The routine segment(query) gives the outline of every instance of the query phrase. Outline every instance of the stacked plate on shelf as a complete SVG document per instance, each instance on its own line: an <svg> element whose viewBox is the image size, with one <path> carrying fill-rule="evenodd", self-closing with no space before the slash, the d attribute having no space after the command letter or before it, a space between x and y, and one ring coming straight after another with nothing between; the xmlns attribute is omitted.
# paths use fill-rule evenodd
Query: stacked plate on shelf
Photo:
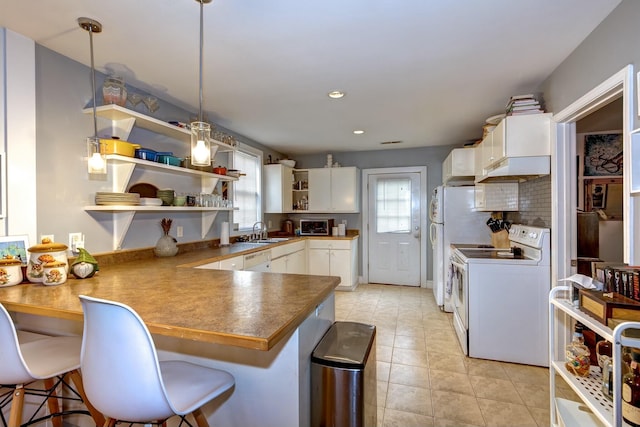
<svg viewBox="0 0 640 427"><path fill-rule="evenodd" d="M140 200L140 205L143 206L161 206L163 203L162 199L158 198L151 198L141 197Z"/></svg>
<svg viewBox="0 0 640 427"><path fill-rule="evenodd" d="M96 192L95 201L96 205L112 206L121 205L140 205L140 194L136 193L103 192Z"/></svg>

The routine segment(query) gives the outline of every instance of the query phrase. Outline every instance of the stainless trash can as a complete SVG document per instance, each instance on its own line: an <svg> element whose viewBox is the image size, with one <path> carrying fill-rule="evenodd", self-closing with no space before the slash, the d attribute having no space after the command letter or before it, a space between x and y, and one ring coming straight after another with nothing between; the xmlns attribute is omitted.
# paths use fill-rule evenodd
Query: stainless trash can
<svg viewBox="0 0 640 427"><path fill-rule="evenodd" d="M353 322L334 322L313 351L311 361L311 427L375 427L377 422L376 369L376 347L375 342L376 326Z"/></svg>

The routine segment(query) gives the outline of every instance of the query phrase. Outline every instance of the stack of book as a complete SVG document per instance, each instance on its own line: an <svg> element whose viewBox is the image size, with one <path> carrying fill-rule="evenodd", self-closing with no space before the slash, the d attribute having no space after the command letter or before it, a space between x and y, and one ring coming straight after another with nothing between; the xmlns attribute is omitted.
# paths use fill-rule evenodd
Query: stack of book
<svg viewBox="0 0 640 427"><path fill-rule="evenodd" d="M533 94L527 94L525 95L516 95L511 97L506 107L506 115L510 116L513 115L536 114L544 113L544 110L541 106L539 102Z"/></svg>
<svg viewBox="0 0 640 427"><path fill-rule="evenodd" d="M613 263L601 262L592 262L593 278L603 283L605 292L614 292L640 302L640 267L636 266L621 265Z"/></svg>

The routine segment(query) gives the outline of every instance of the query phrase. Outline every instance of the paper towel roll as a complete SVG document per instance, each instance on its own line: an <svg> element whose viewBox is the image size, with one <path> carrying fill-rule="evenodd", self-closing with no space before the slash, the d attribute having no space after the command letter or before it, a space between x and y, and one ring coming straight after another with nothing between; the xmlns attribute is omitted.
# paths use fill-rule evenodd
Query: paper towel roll
<svg viewBox="0 0 640 427"><path fill-rule="evenodd" d="M345 236L346 234L346 225L342 223L338 224L338 235L341 236Z"/></svg>
<svg viewBox="0 0 640 427"><path fill-rule="evenodd" d="M226 222L222 222L221 226L220 241L220 245L229 245L229 233L230 231L229 222L225 221Z"/></svg>

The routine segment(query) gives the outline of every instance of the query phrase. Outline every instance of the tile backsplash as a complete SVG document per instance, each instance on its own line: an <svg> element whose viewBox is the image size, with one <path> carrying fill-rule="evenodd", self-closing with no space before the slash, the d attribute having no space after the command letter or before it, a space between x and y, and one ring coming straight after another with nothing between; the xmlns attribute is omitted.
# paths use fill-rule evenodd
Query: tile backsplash
<svg viewBox="0 0 640 427"><path fill-rule="evenodd" d="M551 176L547 175L542 177L526 181L519 184L519 208L518 212L505 212L505 219L514 223L550 228L551 226Z"/></svg>

